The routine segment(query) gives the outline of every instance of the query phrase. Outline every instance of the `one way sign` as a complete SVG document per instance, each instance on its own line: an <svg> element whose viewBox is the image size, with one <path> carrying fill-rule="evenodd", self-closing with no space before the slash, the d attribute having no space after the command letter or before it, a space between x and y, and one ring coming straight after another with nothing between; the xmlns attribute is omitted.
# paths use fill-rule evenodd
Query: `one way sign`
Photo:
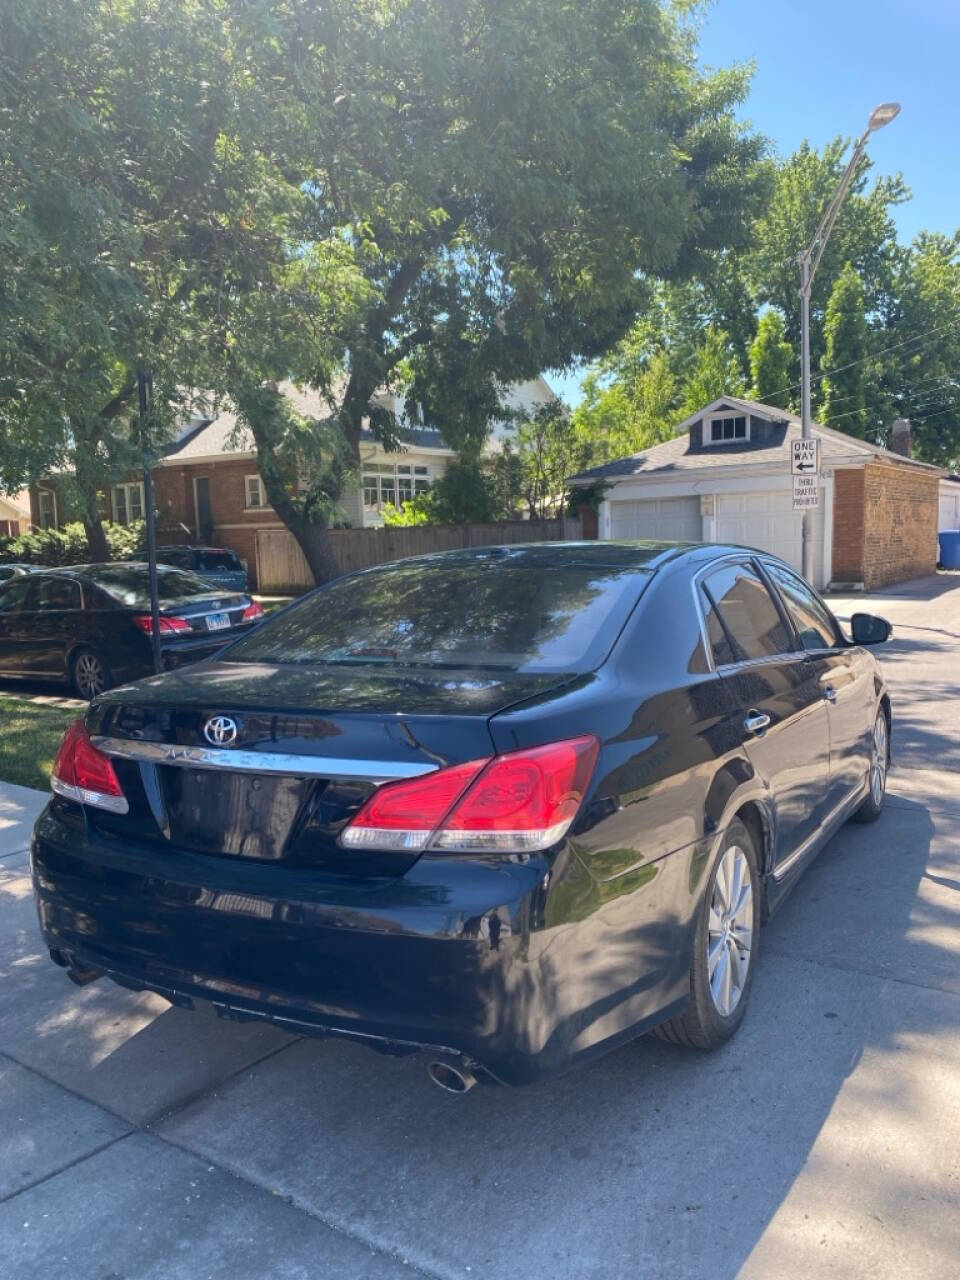
<svg viewBox="0 0 960 1280"><path fill-rule="evenodd" d="M812 439L800 439L792 441L792 464L791 471L794 476L817 475L819 471L819 441Z"/></svg>

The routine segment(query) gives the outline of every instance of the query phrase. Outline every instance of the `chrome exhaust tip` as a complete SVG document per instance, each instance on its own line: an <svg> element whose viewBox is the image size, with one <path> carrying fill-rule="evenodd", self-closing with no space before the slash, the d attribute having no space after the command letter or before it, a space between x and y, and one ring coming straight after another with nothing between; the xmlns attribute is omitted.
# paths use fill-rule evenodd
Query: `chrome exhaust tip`
<svg viewBox="0 0 960 1280"><path fill-rule="evenodd" d="M447 1092L459 1095L469 1092L477 1083L477 1078L473 1072L466 1067L457 1063L446 1061L438 1060L428 1063L427 1070L429 1077L436 1086Z"/></svg>
<svg viewBox="0 0 960 1280"><path fill-rule="evenodd" d="M74 983L79 986L86 986L96 981L103 976L103 970L95 968L86 968L72 964L67 970L67 977Z"/></svg>

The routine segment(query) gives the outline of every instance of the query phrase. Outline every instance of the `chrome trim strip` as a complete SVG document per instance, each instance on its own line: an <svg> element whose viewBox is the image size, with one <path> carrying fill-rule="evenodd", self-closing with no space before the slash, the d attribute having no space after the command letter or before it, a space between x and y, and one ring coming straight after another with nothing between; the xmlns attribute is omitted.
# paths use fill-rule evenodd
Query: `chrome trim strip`
<svg viewBox="0 0 960 1280"><path fill-rule="evenodd" d="M838 820L849 810L855 809L857 805L867 794L867 783L861 783L831 811L812 834L787 858L773 868L773 879L779 883L795 865L821 841L830 836L834 827L840 825Z"/></svg>
<svg viewBox="0 0 960 1280"><path fill-rule="evenodd" d="M350 759L225 748L208 748L101 737L92 737L92 743L100 750L112 757L144 763L172 765L201 769L224 769L232 772L320 777L380 783L419 776L436 771L439 765L430 761L425 763Z"/></svg>

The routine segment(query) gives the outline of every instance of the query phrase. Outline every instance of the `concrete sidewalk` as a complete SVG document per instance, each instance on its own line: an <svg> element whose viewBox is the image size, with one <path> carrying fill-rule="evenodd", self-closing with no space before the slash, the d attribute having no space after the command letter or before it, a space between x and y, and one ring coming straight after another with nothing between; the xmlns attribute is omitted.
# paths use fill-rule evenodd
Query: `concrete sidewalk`
<svg viewBox="0 0 960 1280"><path fill-rule="evenodd" d="M518 1275L555 1280L861 1280L939 1280L960 1270L960 766L956 709L960 644L960 579L936 578L904 591L832 602L840 613L863 607L890 616L897 634L881 655L894 692L896 760L887 811L878 825L846 827L822 854L763 937L754 1005L739 1037L715 1055L702 1056L645 1038L584 1069L536 1090L477 1089L464 1100L445 1096L429 1085L419 1059L388 1060L346 1043L299 1040L272 1029L221 1022L101 983L77 990L48 962L38 936L23 851L39 797L2 791L0 873L0 1273L22 1280L68 1278L349 1277Z"/></svg>

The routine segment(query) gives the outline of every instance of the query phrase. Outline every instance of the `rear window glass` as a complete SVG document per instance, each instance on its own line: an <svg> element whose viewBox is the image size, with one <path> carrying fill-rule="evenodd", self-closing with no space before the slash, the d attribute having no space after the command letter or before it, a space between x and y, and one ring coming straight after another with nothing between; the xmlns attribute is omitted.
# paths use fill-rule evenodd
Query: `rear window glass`
<svg viewBox="0 0 960 1280"><path fill-rule="evenodd" d="M200 570L235 570L241 567L238 557L232 551L201 551L198 557L198 561L195 567Z"/></svg>
<svg viewBox="0 0 960 1280"><path fill-rule="evenodd" d="M116 564L102 567L89 574L90 578L120 604L130 607L149 608L150 600L148 571L145 566ZM189 572L158 567L158 597L161 605L187 599L193 596L211 595L211 585Z"/></svg>
<svg viewBox="0 0 960 1280"><path fill-rule="evenodd" d="M554 672L592 669L605 657L650 574L616 565L553 564L471 560L445 564L416 562L385 567L342 579L299 603L232 646L224 656L226 661L387 667L404 666L473 668Z"/></svg>

